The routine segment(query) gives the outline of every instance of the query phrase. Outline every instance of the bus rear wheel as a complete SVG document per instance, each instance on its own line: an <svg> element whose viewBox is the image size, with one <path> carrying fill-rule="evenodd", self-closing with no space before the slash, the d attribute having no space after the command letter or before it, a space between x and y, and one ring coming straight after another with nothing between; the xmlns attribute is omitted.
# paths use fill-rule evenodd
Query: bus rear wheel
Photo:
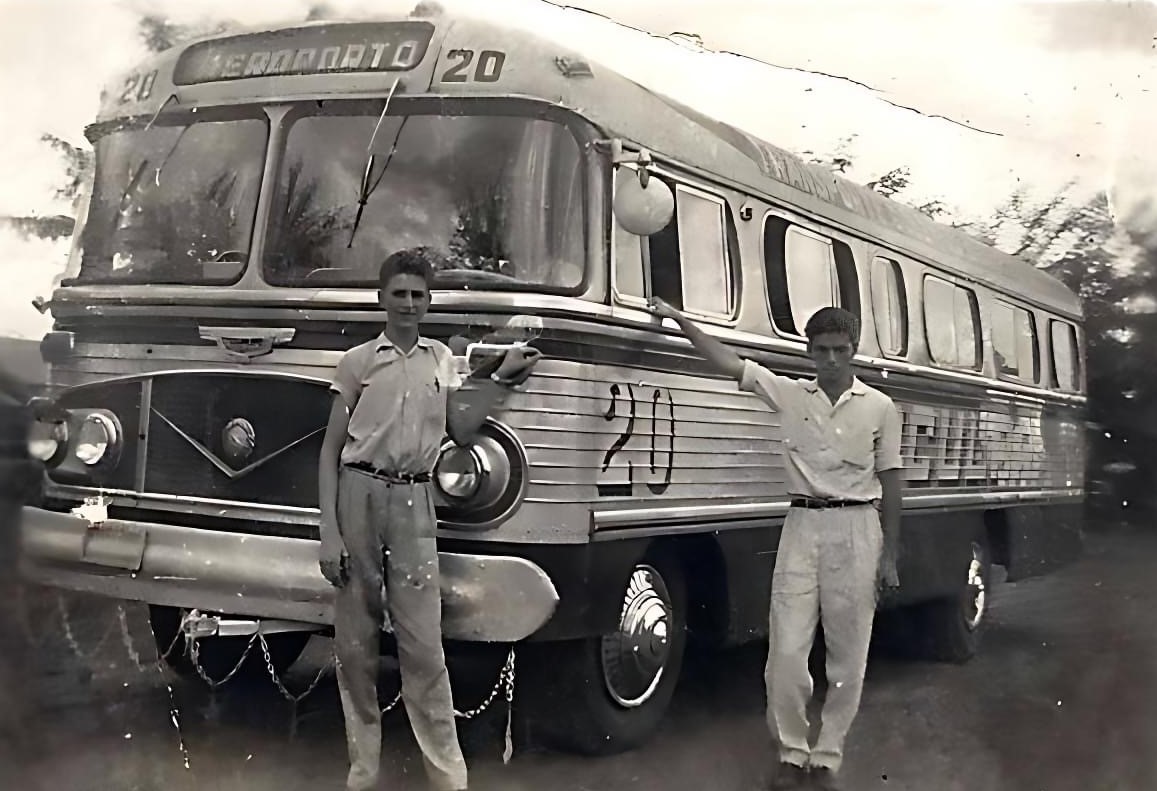
<svg viewBox="0 0 1157 791"><path fill-rule="evenodd" d="M972 658L978 650L982 632L987 619L991 579L991 562L986 544L973 540L971 547L971 557L967 570L962 576L960 592L952 596L928 602L917 607L915 614L923 645L923 652L928 658L939 661L962 663Z"/></svg>
<svg viewBox="0 0 1157 791"><path fill-rule="evenodd" d="M652 551L632 569L624 589L617 630L610 633L580 640L527 645L523 653L532 659L521 663L519 675L526 683L515 693L531 740L539 740L554 747L587 755L610 755L643 745L657 730L669 706L680 674L686 640L686 594L683 570L677 558L665 551Z"/></svg>
<svg viewBox="0 0 1157 791"><path fill-rule="evenodd" d="M254 644L246 657L245 652L250 640L250 636L231 636L227 637L205 637L198 640L198 663L205 674L215 682L219 682L231 673L245 655L244 661L237 670L235 677L256 678L269 675L259 642ZM180 676L187 678L199 678L200 676L189 655L187 637L180 633L181 621L186 611L179 608L156 605L149 605L150 623L159 657ZM274 670L279 676L288 670L304 650L310 636L309 632L287 632L267 635L266 641Z"/></svg>

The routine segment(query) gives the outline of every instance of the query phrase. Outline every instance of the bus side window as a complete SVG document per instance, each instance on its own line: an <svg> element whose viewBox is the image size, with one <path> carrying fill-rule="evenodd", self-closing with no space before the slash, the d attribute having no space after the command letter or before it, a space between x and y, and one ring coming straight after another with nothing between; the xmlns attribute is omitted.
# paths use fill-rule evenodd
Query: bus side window
<svg viewBox="0 0 1157 791"><path fill-rule="evenodd" d="M676 200L674 217L667 227L648 238L646 248L652 293L679 309L701 314L731 317L735 307L733 270L727 235L728 225L726 205L721 198L677 184L672 185Z"/></svg>
<svg viewBox="0 0 1157 791"><path fill-rule="evenodd" d="M734 306L731 264L728 252L725 203L719 198L681 188L677 191L678 223L681 228L679 250L684 308L692 312L730 317L734 312Z"/></svg>
<svg viewBox="0 0 1157 791"><path fill-rule="evenodd" d="M678 309L684 309L679 253L680 247L680 204L677 191L675 212L671 220L665 228L648 238L646 248L652 295L659 297ZM669 184L675 192L677 186Z"/></svg>
<svg viewBox="0 0 1157 791"><path fill-rule="evenodd" d="M976 370L979 366L979 312L975 294L970 290L928 274L924 281L924 312L926 335L929 352L934 362L941 365Z"/></svg>
<svg viewBox="0 0 1157 791"><path fill-rule="evenodd" d="M902 357L907 353L908 341L908 320L906 290L902 270L899 263L891 259L877 256L873 259L872 270L870 278L873 312L879 345L885 355Z"/></svg>
<svg viewBox="0 0 1157 791"><path fill-rule="evenodd" d="M614 282L615 290L620 297L639 299L644 299L647 294L644 270L643 243L642 238L625 230L615 219L613 232L615 263Z"/></svg>
<svg viewBox="0 0 1157 791"><path fill-rule="evenodd" d="M992 315L992 341L997 373L1012 376L1029 383L1037 383L1039 376L1039 350L1034 316L1027 310L998 300L994 304Z"/></svg>
<svg viewBox="0 0 1157 791"><path fill-rule="evenodd" d="M1078 392L1080 388L1079 360L1075 328L1066 321L1049 320L1053 374L1051 382L1052 387L1071 392Z"/></svg>
<svg viewBox="0 0 1157 791"><path fill-rule="evenodd" d="M820 308L830 306L843 307L858 316L860 312L859 297L854 260L850 249L842 242L833 240L773 215L767 215L764 228L764 263L773 321L776 327L785 334L802 337L808 319Z"/></svg>

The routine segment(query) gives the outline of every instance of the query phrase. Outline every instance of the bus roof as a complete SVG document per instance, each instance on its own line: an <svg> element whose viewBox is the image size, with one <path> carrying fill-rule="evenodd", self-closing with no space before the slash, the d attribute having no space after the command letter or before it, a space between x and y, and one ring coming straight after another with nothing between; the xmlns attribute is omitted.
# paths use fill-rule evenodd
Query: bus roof
<svg viewBox="0 0 1157 791"><path fill-rule="evenodd" d="M486 96L538 99L574 111L611 135L785 206L791 206L902 253L935 262L954 274L1039 303L1074 318L1081 316L1080 299L1055 277L912 209L802 160L787 151L648 88L547 37L485 20L439 15L425 19L391 18L256 28L187 43L152 57L104 91L98 122L158 113L170 103L197 104L322 97L381 96L397 85L397 95Z"/></svg>

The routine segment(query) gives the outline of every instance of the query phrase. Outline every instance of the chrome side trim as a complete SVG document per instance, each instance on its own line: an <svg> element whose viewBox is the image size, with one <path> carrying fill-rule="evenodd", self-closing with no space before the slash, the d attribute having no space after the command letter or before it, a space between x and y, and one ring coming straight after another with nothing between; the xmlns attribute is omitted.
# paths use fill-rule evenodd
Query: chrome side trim
<svg viewBox="0 0 1157 791"><path fill-rule="evenodd" d="M593 532L640 525L659 523L681 532L679 525L685 528L707 530L724 529L709 522L732 520L774 519L785 516L790 507L790 500L779 500L770 502L741 504L728 504L592 511L592 526ZM1079 499L1085 495L1084 489L1051 489L1043 490L992 492L959 492L939 494L904 494L903 499L904 512L955 506L957 507L1020 504L1054 500ZM745 526L736 523L732 528Z"/></svg>
<svg viewBox="0 0 1157 791"><path fill-rule="evenodd" d="M263 519L273 515L305 517L291 521L307 524L318 524L320 509L291 506L280 506L257 503L157 493L144 493L120 489L89 487L53 483L46 488L46 494L50 497L74 498L78 500L100 494L113 498L111 505L118 505L147 508L151 505L162 508L166 506L179 505L178 511L197 513L202 511L192 511L188 506L204 506L203 512L219 516L246 518L248 513L260 513ZM229 509L229 514L222 509Z"/></svg>

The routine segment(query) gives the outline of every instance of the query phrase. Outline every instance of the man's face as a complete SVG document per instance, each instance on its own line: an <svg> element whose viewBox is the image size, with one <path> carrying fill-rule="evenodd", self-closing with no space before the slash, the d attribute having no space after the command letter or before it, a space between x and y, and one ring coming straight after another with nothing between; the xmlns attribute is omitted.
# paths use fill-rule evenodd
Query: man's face
<svg viewBox="0 0 1157 791"><path fill-rule="evenodd" d="M403 273L394 275L379 292L379 301L382 308L386 311L388 323L403 327L417 326L424 316L430 304L430 295L428 287L423 278L417 275Z"/></svg>
<svg viewBox="0 0 1157 791"><path fill-rule="evenodd" d="M849 337L843 333L822 333L811 339L808 346L809 355L815 364L818 378L828 380L838 379L847 376L851 370L851 363L856 349Z"/></svg>

